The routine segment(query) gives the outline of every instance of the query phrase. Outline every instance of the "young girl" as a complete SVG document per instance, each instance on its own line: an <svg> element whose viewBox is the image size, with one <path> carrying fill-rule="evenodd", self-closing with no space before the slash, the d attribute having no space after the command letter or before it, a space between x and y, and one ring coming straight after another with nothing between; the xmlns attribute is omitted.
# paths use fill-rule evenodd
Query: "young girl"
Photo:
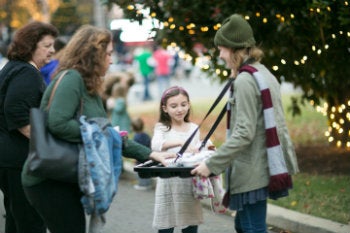
<svg viewBox="0 0 350 233"><path fill-rule="evenodd" d="M203 215L200 201L193 197L191 178L181 178L175 177L166 179L158 178L157 180L153 226L154 228L158 229L158 233L172 233L175 227L181 227L183 233L197 233L198 225L203 222ZM160 115L159 122L155 125L153 137L151 143L153 151L167 151L178 152L187 139L197 127L197 125L189 121L190 111L190 103L188 93L182 88L177 86L173 86L163 92L160 105ZM188 147L188 151L195 151L194 145L198 144L200 138L198 132L193 139Z"/></svg>

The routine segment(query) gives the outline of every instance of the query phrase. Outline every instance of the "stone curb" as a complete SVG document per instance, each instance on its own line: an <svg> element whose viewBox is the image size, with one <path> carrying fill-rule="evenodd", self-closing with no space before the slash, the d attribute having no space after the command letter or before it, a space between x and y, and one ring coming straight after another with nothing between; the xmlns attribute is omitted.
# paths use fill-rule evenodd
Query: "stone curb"
<svg viewBox="0 0 350 233"><path fill-rule="evenodd" d="M272 204L268 204L268 210L267 223L272 226L290 231L294 233L350 233L350 225L346 225L325 219L301 213L277 206ZM136 178L137 174L133 171L134 164L128 161L124 161L124 173L129 177ZM209 201L202 201L203 207L207 208L211 208ZM228 210L227 215L231 215L235 212L229 211Z"/></svg>
<svg viewBox="0 0 350 233"><path fill-rule="evenodd" d="M275 205L269 204L268 207L268 213L267 220L268 224L284 229L287 229L294 233L350 233L350 225L347 225L339 223L322 218L317 217L301 213L280 207Z"/></svg>

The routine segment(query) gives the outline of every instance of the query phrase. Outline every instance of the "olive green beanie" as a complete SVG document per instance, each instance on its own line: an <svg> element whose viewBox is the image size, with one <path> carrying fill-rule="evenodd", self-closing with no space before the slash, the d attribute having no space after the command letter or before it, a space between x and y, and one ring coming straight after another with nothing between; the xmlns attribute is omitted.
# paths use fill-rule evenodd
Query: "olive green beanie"
<svg viewBox="0 0 350 233"><path fill-rule="evenodd" d="M214 42L216 46L222 46L230 48L244 48L251 47L255 45L255 41L252 28L246 20L241 16L237 14L233 14L228 18L224 21L220 29L216 33L214 38Z"/></svg>

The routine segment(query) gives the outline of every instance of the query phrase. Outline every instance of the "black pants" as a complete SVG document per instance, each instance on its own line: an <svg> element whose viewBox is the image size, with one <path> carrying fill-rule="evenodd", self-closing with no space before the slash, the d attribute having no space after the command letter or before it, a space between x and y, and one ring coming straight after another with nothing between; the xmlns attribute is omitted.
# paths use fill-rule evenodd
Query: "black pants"
<svg viewBox="0 0 350 233"><path fill-rule="evenodd" d="M0 168L0 189L3 193L4 197L3 201L6 213L5 229L5 233L46 233L46 228L44 222L34 208L31 206L26 197L22 187L21 176L21 170L13 168Z"/></svg>
<svg viewBox="0 0 350 233"><path fill-rule="evenodd" d="M196 225L192 225L194 226L189 226L186 228L182 229L182 233L197 233L198 229L198 226ZM158 233L173 233L174 229L175 228L170 228L168 229L164 229L158 230Z"/></svg>
<svg viewBox="0 0 350 233"><path fill-rule="evenodd" d="M23 188L29 200L42 217L51 233L85 233L85 216L83 207L80 201L82 194L79 189L78 184L72 184L50 180L48 180L33 186Z"/></svg>

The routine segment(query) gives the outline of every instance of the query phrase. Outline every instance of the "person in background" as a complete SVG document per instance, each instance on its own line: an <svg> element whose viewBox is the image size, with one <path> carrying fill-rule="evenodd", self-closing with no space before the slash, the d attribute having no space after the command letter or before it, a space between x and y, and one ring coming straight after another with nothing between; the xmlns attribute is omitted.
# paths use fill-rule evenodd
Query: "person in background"
<svg viewBox="0 0 350 233"><path fill-rule="evenodd" d="M192 178L184 178L174 177L172 178L157 178L155 201L155 207L153 223L153 227L158 229L158 233L172 233L175 227L180 227L183 233L197 233L199 224L203 223L203 215L200 200L194 197L192 189ZM151 146L154 151L170 151L175 153L179 151L186 141L196 129L198 126L190 121L190 100L187 91L177 85L165 90L161 98L160 105L160 113L159 122L155 125L152 139ZM200 136L198 131L195 135L186 151L191 152L197 151L195 147L199 144Z"/></svg>
<svg viewBox="0 0 350 233"><path fill-rule="evenodd" d="M7 46L4 42L0 41L0 72L1 70L5 65L8 61L7 57L6 59L7 50Z"/></svg>
<svg viewBox="0 0 350 233"><path fill-rule="evenodd" d="M120 83L115 83L112 89L112 95L107 101L107 106L109 110L110 108L111 114L111 120L112 126L118 126L120 131L126 131L131 134L131 120L130 116L128 112L127 103L126 96L127 98L127 90L126 86Z"/></svg>
<svg viewBox="0 0 350 233"><path fill-rule="evenodd" d="M59 57L60 57L63 50L62 50L66 44L66 43L63 39L59 38L57 38L54 43L55 53L52 60L48 63L43 66L40 70L41 74L42 74L46 84L47 85L49 84L52 78L52 76L56 70L58 63Z"/></svg>
<svg viewBox="0 0 350 233"><path fill-rule="evenodd" d="M163 47L159 45L153 53L152 57L154 61L150 63L154 63L155 67L154 70L156 77L156 79L158 84L159 96L160 94L160 97L164 90L170 87L171 70L172 64L172 57L170 53L165 49Z"/></svg>
<svg viewBox="0 0 350 233"><path fill-rule="evenodd" d="M291 175L299 172L294 149L286 124L282 103L279 83L273 74L260 62L263 56L263 51L255 45L255 40L251 26L241 15L233 14L223 22L222 26L216 33L214 41L220 52L220 58L224 60L227 68L231 70L231 74L234 82L228 103L229 117L228 121L229 131L226 140L209 159L200 163L196 168L192 170L192 174L206 177L212 174L218 175L222 173L228 168L226 172L229 202L227 203L230 209L236 210L235 223L236 233L267 233L266 219L267 207L267 198L277 199L288 195L288 191L292 186ZM274 179L278 181L276 186ZM253 75L248 72L252 71Z"/></svg>
<svg viewBox="0 0 350 233"><path fill-rule="evenodd" d="M114 85L122 85L126 88L126 92L128 93L130 89L135 83L135 77L133 73L125 71L113 72L108 71L105 77L104 78L103 84L102 99L106 110L107 108L107 114L109 118L111 114L111 110L112 110L114 106L114 102L112 97L112 93ZM107 102L108 100L108 104L107 106Z"/></svg>
<svg viewBox="0 0 350 233"><path fill-rule="evenodd" d="M144 121L139 117L132 119L131 123L132 129L134 133L133 140L149 148L151 148L151 137L145 132L144 131ZM142 178L138 177L138 184L134 185L135 190L148 190L152 188L152 179L148 178ZM135 163L138 164L140 163Z"/></svg>
<svg viewBox="0 0 350 233"><path fill-rule="evenodd" d="M192 65L191 61L185 59L181 59L181 63L180 63L184 71L185 78L189 79L190 78L193 67L193 63Z"/></svg>
<svg viewBox="0 0 350 233"><path fill-rule="evenodd" d="M152 99L149 88L150 82L150 75L153 73L154 67L150 65L150 62L149 62L152 57L152 55L151 51L147 48L143 48L139 54L136 54L135 59L138 62L139 66L139 70L143 78L144 91L143 96L143 101L147 101Z"/></svg>
<svg viewBox="0 0 350 233"><path fill-rule="evenodd" d="M0 188L4 196L4 203L6 214L5 233L43 233L47 231L44 222L34 208L29 204L22 188L21 177L22 168L29 151L30 127L30 108L39 107L41 99L45 89L45 84L40 73L39 69L50 61L54 53L54 41L58 34L58 30L53 25L35 21L28 24L17 30L13 39L9 46L7 56L9 60L0 72Z"/></svg>
<svg viewBox="0 0 350 233"><path fill-rule="evenodd" d="M179 53L178 51L174 51L173 55L172 56L171 72L171 76L176 77L177 69L179 68L180 64L180 60L181 58L179 57Z"/></svg>
<svg viewBox="0 0 350 233"><path fill-rule="evenodd" d="M51 94L56 82L63 72L67 71L57 87L48 112L47 125L49 131L58 138L72 142L81 143L82 139L79 120L76 117L77 109L82 109L81 115L85 115L87 119L97 117L107 118L107 114L103 105L102 99L100 95L102 91L103 78L112 62L113 47L112 42L112 35L109 30L89 25L82 25L75 33L65 47L65 52L60 59L57 74L45 91L40 107L45 111ZM70 183L53 180L43 177L35 177L28 174L28 162L23 165L22 182L25 193L29 201L42 217L48 228L51 233L86 233L86 220L83 206L81 202L82 194L78 183ZM153 152L148 148L129 139L124 145L122 151L122 155L131 157L140 161L144 161L152 159L163 162L167 156L175 156L170 153L165 153Z"/></svg>

